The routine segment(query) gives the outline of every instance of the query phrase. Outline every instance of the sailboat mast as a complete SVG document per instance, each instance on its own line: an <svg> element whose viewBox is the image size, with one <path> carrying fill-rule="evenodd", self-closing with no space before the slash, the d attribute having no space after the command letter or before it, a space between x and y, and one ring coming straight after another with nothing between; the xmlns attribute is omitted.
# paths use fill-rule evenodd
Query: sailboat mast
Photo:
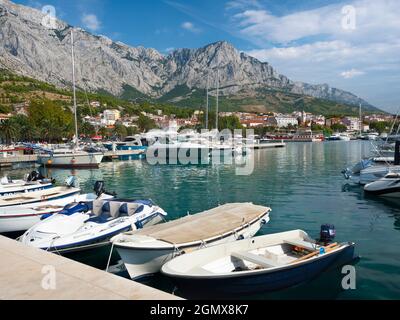
<svg viewBox="0 0 400 320"><path fill-rule="evenodd" d="M219 68L217 71L217 90L216 107L216 130L218 130L219 120L219 85L220 77Z"/></svg>
<svg viewBox="0 0 400 320"><path fill-rule="evenodd" d="M76 82L75 75L75 63L74 44L74 38L73 29L71 29L71 45L72 65L72 70L73 90L73 94L74 112L75 132L75 137L76 141L75 144L75 148L77 148L79 143L78 138L78 133L77 114L77 110L76 91L76 87L75 80Z"/></svg>
<svg viewBox="0 0 400 320"><path fill-rule="evenodd" d="M362 131L363 124L362 117L362 105L361 102L359 107L360 119L360 136L361 138L362 134L363 129Z"/></svg>
<svg viewBox="0 0 400 320"><path fill-rule="evenodd" d="M206 92L207 96L206 101L206 122L205 126L206 130L208 130L209 114L209 73L208 71L207 78L207 87Z"/></svg>

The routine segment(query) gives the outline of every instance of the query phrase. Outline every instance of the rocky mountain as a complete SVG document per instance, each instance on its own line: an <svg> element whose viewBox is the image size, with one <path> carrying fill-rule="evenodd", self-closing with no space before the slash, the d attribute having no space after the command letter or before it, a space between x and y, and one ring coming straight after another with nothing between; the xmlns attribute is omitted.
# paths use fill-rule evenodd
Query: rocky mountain
<svg viewBox="0 0 400 320"><path fill-rule="evenodd" d="M221 94L227 97L254 96L260 97L260 92L267 96L270 91L296 96L310 96L343 104L356 105L360 103L373 109L368 103L353 94L325 85L312 85L294 82L283 75L278 74L272 66L240 52L227 42L218 42L199 49L179 49L166 56L153 49L129 46L119 42L115 42L103 36L98 36L78 28L74 28L62 21L47 17L40 11L13 3L7 0L0 0L0 67L62 87L71 85L71 29L74 33L77 70L77 83L80 88L92 91L105 91L114 95L129 98L142 95L154 98L177 102L187 99L196 91L205 89L208 83L214 96L217 83L217 74L219 74ZM261 103L268 107L268 98Z"/></svg>

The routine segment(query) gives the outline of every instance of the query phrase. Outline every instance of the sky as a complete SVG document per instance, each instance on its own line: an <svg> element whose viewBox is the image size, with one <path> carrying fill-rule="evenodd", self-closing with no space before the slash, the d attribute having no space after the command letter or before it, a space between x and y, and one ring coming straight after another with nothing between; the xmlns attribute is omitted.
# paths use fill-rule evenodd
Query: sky
<svg viewBox="0 0 400 320"><path fill-rule="evenodd" d="M121 41L129 45L155 48L162 53L166 54L176 48L198 48L217 41L224 40L233 44L236 48L272 65L276 70L293 80L316 84L327 83L332 86L352 92L378 107L391 112L397 112L400 108L400 0L145 0L14 0L14 2L41 9L47 5L54 6L57 18L96 34L104 35L116 41Z"/></svg>

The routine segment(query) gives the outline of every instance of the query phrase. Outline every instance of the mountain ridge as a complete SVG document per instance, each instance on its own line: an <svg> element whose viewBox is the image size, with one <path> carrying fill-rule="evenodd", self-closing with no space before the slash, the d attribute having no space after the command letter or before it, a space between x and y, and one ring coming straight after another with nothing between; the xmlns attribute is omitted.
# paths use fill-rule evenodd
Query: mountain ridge
<svg viewBox="0 0 400 320"><path fill-rule="evenodd" d="M380 111L352 93L325 85L314 85L298 82L294 82L287 77L278 73L269 63L260 61L238 50L226 41L218 41L198 49L178 49L165 56L153 48L132 47L121 42L115 42L104 36L92 34L80 28L75 28L59 19L52 22L58 28L50 29L42 25L45 15L38 10L15 4L7 0L0 0L0 39L4 40L0 46L0 66L21 74L62 87L69 86L71 81L70 31L73 27L74 32L77 67L77 87L90 91L105 91L116 96L126 96L126 88L154 99L162 99L183 86L193 90L206 90L208 74L211 95L216 95L217 69L220 75L220 92L222 96L230 97L241 96L241 92L246 92L252 96L258 96L261 89L272 89L286 94L307 96L353 106L361 103L366 109ZM268 95L263 103L261 96L260 100L268 110ZM185 101L186 95L181 98Z"/></svg>

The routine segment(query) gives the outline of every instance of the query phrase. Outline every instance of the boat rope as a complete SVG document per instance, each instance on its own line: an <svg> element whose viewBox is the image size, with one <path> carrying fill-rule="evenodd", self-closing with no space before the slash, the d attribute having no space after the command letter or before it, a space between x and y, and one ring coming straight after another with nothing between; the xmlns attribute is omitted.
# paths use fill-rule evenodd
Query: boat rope
<svg viewBox="0 0 400 320"><path fill-rule="evenodd" d="M202 249L207 248L207 243L203 240L201 240L201 244L198 249L198 250Z"/></svg>
<svg viewBox="0 0 400 320"><path fill-rule="evenodd" d="M113 251L114 247L114 243L112 243L111 248L111 249L108 260L106 270L106 272L108 272L110 265Z"/></svg>
<svg viewBox="0 0 400 320"><path fill-rule="evenodd" d="M181 255L182 255L182 253L179 248L175 245L174 246L173 258L177 257Z"/></svg>

